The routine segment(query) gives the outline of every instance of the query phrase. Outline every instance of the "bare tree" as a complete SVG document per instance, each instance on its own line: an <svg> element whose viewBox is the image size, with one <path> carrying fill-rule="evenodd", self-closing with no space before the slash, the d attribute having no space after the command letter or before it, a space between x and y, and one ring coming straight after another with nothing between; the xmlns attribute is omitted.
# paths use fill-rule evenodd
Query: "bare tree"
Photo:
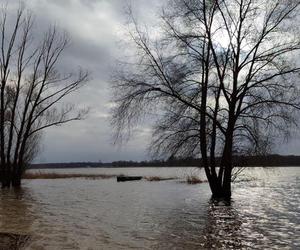
<svg viewBox="0 0 300 250"><path fill-rule="evenodd" d="M300 48L298 25L294 20L299 20L299 1L269 0L175 0L168 2L168 7L162 13L161 38L152 41L148 32L140 28L136 20L132 17L133 28L130 35L137 48L137 55L135 63L118 65L120 69L114 76L114 100L117 104L113 111L112 122L116 129L117 138L124 136L124 130L136 125L149 110L160 109L163 114L157 121L154 131L151 149L156 154L167 154L183 156L194 155L200 156L213 196L217 198L230 198L234 155L256 154L270 150L274 137L288 136L291 126L296 125L296 112L300 109L299 88L299 64L294 58Z"/></svg>
<svg viewBox="0 0 300 250"><path fill-rule="evenodd" d="M76 73L61 73L58 68L58 64L63 52L69 43L69 40L66 34L62 34L54 27L49 28L39 43L33 39L33 23L31 15L25 13L24 9L20 8L15 15L13 26L8 26L8 13L6 9L1 10L1 20L0 27L1 31L0 44L0 74L1 86L0 93L1 97L0 112L0 170L2 187L21 186L21 177L27 165L31 162L38 152L41 133L44 129L54 126L58 126L71 121L82 119L87 110L76 110L74 105L62 104L62 100L71 93L77 90L87 81L88 73L80 70Z"/></svg>

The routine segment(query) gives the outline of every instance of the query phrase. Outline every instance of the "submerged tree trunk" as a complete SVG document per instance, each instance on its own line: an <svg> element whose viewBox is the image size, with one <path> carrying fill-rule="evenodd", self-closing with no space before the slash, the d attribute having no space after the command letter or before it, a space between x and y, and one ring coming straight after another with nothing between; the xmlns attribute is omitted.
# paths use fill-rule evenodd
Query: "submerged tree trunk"
<svg viewBox="0 0 300 250"><path fill-rule="evenodd" d="M222 178L223 180L221 184L218 178L209 177L211 178L208 180L212 194L212 198L215 199L219 199L230 200L231 196L231 170L232 168L228 165L223 173L223 177Z"/></svg>
<svg viewBox="0 0 300 250"><path fill-rule="evenodd" d="M218 199L223 197L222 192L222 185L219 184L221 183L219 183L217 178L215 177L211 177L210 180L208 180L212 194L212 198L214 199Z"/></svg>
<svg viewBox="0 0 300 250"><path fill-rule="evenodd" d="M230 200L231 196L231 178L233 165L232 162L233 135L234 121L234 120L230 120L228 126L228 127L226 135L224 148L221 159L219 171L218 176L214 175L210 176L208 179L212 193L212 198L217 199L221 199ZM212 171L214 170L214 166L212 166Z"/></svg>
<svg viewBox="0 0 300 250"><path fill-rule="evenodd" d="M1 187L2 189L14 187L14 188L18 188L21 187L21 181L23 173L23 168L17 167L17 165L13 165L15 166L7 166L1 171L1 175L0 179Z"/></svg>
<svg viewBox="0 0 300 250"><path fill-rule="evenodd" d="M223 168L222 175L220 179L219 179L221 183L222 187L222 195L225 199L229 199L231 196L231 184L232 164L232 136L229 140L228 144L227 144L223 154L221 165Z"/></svg>
<svg viewBox="0 0 300 250"><path fill-rule="evenodd" d="M6 165L4 168L4 171L2 173L1 183L1 187L2 189L6 188L10 188L11 186L12 179L12 175L9 169L8 170Z"/></svg>
<svg viewBox="0 0 300 250"><path fill-rule="evenodd" d="M16 188L20 188L21 186L21 180L22 176L20 175L15 175L12 179L12 187Z"/></svg>

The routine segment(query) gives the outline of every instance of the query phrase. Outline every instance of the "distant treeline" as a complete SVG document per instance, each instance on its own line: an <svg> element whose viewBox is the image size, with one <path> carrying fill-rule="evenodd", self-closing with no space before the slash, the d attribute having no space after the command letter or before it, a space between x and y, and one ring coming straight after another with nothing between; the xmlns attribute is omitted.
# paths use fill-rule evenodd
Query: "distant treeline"
<svg viewBox="0 0 300 250"><path fill-rule="evenodd" d="M94 162L81 162L59 163L31 164L30 168L33 169L59 168L85 168L118 167L188 167L193 166L197 167L201 166L201 159L193 158L189 158L179 159L171 156L168 160L162 160L142 161L138 162L134 161L115 161L110 163ZM234 158L234 165L237 166L295 166L300 166L300 156L288 155L289 156L277 155L267 155L265 156L240 156Z"/></svg>

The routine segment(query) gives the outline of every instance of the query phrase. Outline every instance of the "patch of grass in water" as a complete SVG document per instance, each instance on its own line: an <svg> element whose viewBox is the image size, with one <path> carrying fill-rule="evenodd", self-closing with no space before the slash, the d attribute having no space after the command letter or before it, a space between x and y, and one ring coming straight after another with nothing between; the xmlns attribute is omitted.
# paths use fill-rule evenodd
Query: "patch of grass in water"
<svg viewBox="0 0 300 250"><path fill-rule="evenodd" d="M49 173L37 172L31 173L33 172L27 172L26 174L25 172L23 179L59 179L78 178L97 179L107 179L116 177L116 175L102 174L73 174L55 173Z"/></svg>
<svg viewBox="0 0 300 250"><path fill-rule="evenodd" d="M186 182L189 184L199 184L205 182L202 180L197 176L195 175L190 175L186 177Z"/></svg>
<svg viewBox="0 0 300 250"><path fill-rule="evenodd" d="M168 177L152 176L148 176L143 178L146 179L148 181L161 181L172 180L179 179L175 177Z"/></svg>

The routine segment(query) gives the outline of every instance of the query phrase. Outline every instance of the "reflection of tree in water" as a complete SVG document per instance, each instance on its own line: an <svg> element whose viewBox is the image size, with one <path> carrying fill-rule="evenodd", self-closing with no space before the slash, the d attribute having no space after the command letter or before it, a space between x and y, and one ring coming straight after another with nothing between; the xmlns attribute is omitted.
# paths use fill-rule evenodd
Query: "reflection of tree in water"
<svg viewBox="0 0 300 250"><path fill-rule="evenodd" d="M238 213L231 204L226 204L211 202L211 205L208 211L208 215L205 227L202 234L202 244L203 248L208 249L239 249L242 247L250 247L245 245L241 232L242 218L238 214Z"/></svg>
<svg viewBox="0 0 300 250"><path fill-rule="evenodd" d="M35 219L34 214L31 203L33 201L31 196L27 189L23 188L24 189L12 190L0 190L0 249L18 249L31 239L30 238L29 234L32 225Z"/></svg>

